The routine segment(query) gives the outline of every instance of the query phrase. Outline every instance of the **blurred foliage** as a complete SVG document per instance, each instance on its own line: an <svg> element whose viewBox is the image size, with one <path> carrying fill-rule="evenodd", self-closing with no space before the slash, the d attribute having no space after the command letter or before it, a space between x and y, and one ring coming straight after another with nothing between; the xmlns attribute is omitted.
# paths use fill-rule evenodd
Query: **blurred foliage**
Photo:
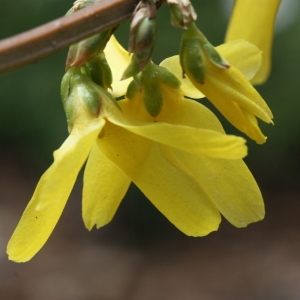
<svg viewBox="0 0 300 300"><path fill-rule="evenodd" d="M1 151L8 151L20 156L39 173L46 169L52 161L52 151L57 149L67 136L67 128L60 98L60 82L63 75L67 49L38 62L0 76L0 92L1 98L0 121L0 135ZM298 16L290 26L276 35L273 52L273 69L269 82L257 88L266 100L273 111L275 118L275 126L261 124L264 132L268 137L267 144L260 146L248 140L249 154L246 160L259 182L278 187L298 183L300 178L298 153L300 144L300 117L300 106L299 101L300 91L298 81L298 54L300 50L299 36L300 18L298 10ZM32 28L64 15L71 6L74 0L48 0L40 1L30 0L6 1L1 0L0 19L0 38L5 38ZM221 44L224 38L228 17L220 4L222 0L194 0L193 3L198 14L197 24L208 38L215 45ZM163 7L158 13L158 35L153 60L157 63L167 57L178 53L181 30L171 27L169 13L167 7ZM126 48L127 43L129 22L119 27L116 35ZM224 119L220 117L228 133L238 133Z"/></svg>

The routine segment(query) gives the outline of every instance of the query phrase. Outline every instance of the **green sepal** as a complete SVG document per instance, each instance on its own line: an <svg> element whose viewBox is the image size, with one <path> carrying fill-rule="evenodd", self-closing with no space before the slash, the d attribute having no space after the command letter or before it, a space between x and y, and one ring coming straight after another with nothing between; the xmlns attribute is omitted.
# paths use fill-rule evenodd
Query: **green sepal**
<svg viewBox="0 0 300 300"><path fill-rule="evenodd" d="M141 84L135 79L133 79L130 83L127 88L126 94L126 98L131 99L135 97L138 92L139 92L141 88Z"/></svg>
<svg viewBox="0 0 300 300"><path fill-rule="evenodd" d="M80 107L84 106L93 116L98 117L100 113L102 102L104 101L103 98L105 98L111 101L120 109L119 105L113 96L102 87L93 82L89 75L89 69L85 66L77 68L71 68L67 71L62 80L61 87L61 96L67 119L69 131L71 131L75 121L76 121L78 111L80 114Z"/></svg>
<svg viewBox="0 0 300 300"><path fill-rule="evenodd" d="M65 74L62 79L61 86L61 97L63 105L63 106L66 116L69 132L73 126L73 124L75 117L75 113L76 113L73 99L71 96L71 80L73 76L74 72L74 68L70 68Z"/></svg>
<svg viewBox="0 0 300 300"><path fill-rule="evenodd" d="M141 71L140 67L138 63L135 55L133 55L130 63L125 70L122 76L121 80L123 80L127 79L136 75Z"/></svg>
<svg viewBox="0 0 300 300"><path fill-rule="evenodd" d="M108 99L114 103L118 108L120 108L117 102L113 96L105 89L92 81L89 77L81 73L77 73L72 79L73 79L72 83L78 90L81 101L85 104L86 108L94 115L98 118L101 107L102 102L104 97Z"/></svg>
<svg viewBox="0 0 300 300"><path fill-rule="evenodd" d="M199 39L195 37L189 37L184 33L182 38L180 50L180 62L183 72L183 77L186 72L195 79L194 80L202 84L205 82L205 65L203 59L203 54L201 48L201 43Z"/></svg>
<svg viewBox="0 0 300 300"><path fill-rule="evenodd" d="M161 88L161 84L165 84L162 79L169 81L166 79L166 73L163 68L156 65L151 62L149 62L138 78L140 83L144 106L147 111L152 117L156 117L160 112L162 108L164 99L163 98L163 94Z"/></svg>
<svg viewBox="0 0 300 300"><path fill-rule="evenodd" d="M181 83L180 81L175 75L165 68L157 65L159 73L159 77L162 82L170 87L175 89L179 89L181 85Z"/></svg>
<svg viewBox="0 0 300 300"><path fill-rule="evenodd" d="M89 70L91 79L100 86L101 86L105 89L111 88L112 80L113 82L112 73L110 67L105 57L105 53L102 53L87 63L87 66Z"/></svg>
<svg viewBox="0 0 300 300"><path fill-rule="evenodd" d="M84 74L80 72L76 72L73 76L71 80L71 82L72 90L76 91L76 96L80 99L76 99L78 100L85 104L85 105L89 112L93 114L94 116L98 117L100 111L102 100L102 98L95 85L89 78L89 77Z"/></svg>
<svg viewBox="0 0 300 300"><path fill-rule="evenodd" d="M227 69L231 66L230 65L218 52L209 42L205 42L207 43L201 43L201 47L203 51L209 60L215 65L220 68Z"/></svg>
<svg viewBox="0 0 300 300"><path fill-rule="evenodd" d="M149 114L153 117L156 117L160 112L163 105L163 96L161 90L161 89L158 85L158 84L157 80L149 80L146 85L145 83L143 86L143 101L145 108Z"/></svg>
<svg viewBox="0 0 300 300"><path fill-rule="evenodd" d="M164 100L164 95L162 87L167 86L171 89L176 89L180 88L181 82L171 72L164 68L156 65L151 62L149 62L143 70L132 80L128 86L126 94L126 98L133 99L139 93L143 102L143 104L148 113L153 117L157 117L161 110L163 106Z"/></svg>

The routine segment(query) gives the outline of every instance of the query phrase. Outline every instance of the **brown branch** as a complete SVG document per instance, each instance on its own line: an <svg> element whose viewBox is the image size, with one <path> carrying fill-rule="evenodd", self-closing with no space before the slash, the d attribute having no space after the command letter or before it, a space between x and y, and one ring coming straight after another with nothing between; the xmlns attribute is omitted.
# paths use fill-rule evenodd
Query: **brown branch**
<svg viewBox="0 0 300 300"><path fill-rule="evenodd" d="M93 34L100 31L116 25L130 18L131 15L140 0L102 0L90 6L82 9L70 15L60 18L41 26L18 35L0 41L0 73L8 71L36 61L46 56L54 53L68 46Z"/></svg>

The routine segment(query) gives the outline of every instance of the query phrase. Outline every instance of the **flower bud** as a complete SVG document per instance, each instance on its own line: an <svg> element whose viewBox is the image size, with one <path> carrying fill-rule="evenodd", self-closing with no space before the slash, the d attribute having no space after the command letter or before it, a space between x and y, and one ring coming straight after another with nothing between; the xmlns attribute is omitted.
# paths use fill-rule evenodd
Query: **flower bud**
<svg viewBox="0 0 300 300"><path fill-rule="evenodd" d="M66 71L71 67L78 67L82 65L91 60L101 53L102 53L108 41L114 30L113 27L109 29L94 35L77 43L70 46L67 58L66 65Z"/></svg>
<svg viewBox="0 0 300 300"><path fill-rule="evenodd" d="M143 6L136 11L133 18L131 23L131 27L129 43L129 52L134 54L130 64L124 72L122 79L126 79L139 73L147 64L150 60L154 47L154 42L156 38L156 9L154 4L148 3L148 6Z"/></svg>
<svg viewBox="0 0 300 300"><path fill-rule="evenodd" d="M173 26L179 28L183 29L187 29L187 25L196 20L197 19L197 15L194 9L189 0L167 0L167 4L170 6L171 16L171 22Z"/></svg>

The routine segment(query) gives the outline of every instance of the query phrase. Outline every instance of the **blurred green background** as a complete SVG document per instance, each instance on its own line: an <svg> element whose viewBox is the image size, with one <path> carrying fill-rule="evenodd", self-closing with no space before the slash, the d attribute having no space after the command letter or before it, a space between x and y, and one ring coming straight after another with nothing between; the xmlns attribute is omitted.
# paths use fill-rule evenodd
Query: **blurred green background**
<svg viewBox="0 0 300 300"><path fill-rule="evenodd" d="M223 222L219 231L204 238L194 239L183 236L165 219L135 187L131 188L112 223L100 230L86 231L80 218L81 175L61 220L48 243L32 262L22 265L8 262L5 252L6 244L31 195L40 176L52 162L52 152L62 144L68 133L60 96L60 82L64 72L66 49L38 62L0 76L0 237L0 298L7 299L168 299L252 299L300 299L299 281L300 277L299 243L300 159L300 120L299 55L300 3L296 0L283 0L273 47L273 67L271 75L266 85L256 87L273 110L275 126L260 124L268 139L266 144L258 145L248 140L249 154L246 161L262 189L267 209L267 219L246 229L236 229ZM39 1L29 0L7 1L0 0L0 40L45 23L61 16L72 6L73 0L49 0ZM198 14L197 24L213 45L218 45L223 42L232 2L228 0L193 0L193 4ZM168 56L178 54L181 31L170 26L168 8L164 7L158 13L158 35L153 60L158 63ZM123 24L115 34L126 47L128 36L128 24ZM227 133L239 133L220 116Z"/></svg>

